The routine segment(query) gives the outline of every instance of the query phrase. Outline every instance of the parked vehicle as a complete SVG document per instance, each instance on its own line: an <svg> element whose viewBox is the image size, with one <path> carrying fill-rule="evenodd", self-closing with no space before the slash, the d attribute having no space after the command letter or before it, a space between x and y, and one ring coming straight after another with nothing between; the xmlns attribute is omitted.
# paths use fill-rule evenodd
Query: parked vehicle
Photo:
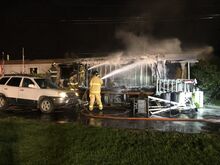
<svg viewBox="0 0 220 165"><path fill-rule="evenodd" d="M44 113L50 113L54 111L55 109L63 107L72 107L76 106L79 102L80 101L78 95L78 93L74 91L68 91L61 89L54 83L49 79L45 78L35 77L28 75L6 75L0 78L0 110L4 110L8 108L8 107L12 105L21 106L33 106L38 108Z"/></svg>

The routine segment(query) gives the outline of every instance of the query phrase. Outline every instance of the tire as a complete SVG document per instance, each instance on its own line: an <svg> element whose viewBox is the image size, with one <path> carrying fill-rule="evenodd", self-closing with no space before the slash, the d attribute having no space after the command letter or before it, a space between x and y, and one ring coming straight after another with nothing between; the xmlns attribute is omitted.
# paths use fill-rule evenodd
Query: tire
<svg viewBox="0 0 220 165"><path fill-rule="evenodd" d="M51 113L54 111L54 105L53 101L49 98L42 98L44 99L40 100L39 105L39 107L42 113L48 113L46 114Z"/></svg>
<svg viewBox="0 0 220 165"><path fill-rule="evenodd" d="M5 96L1 95L0 96L0 109L1 111L6 110L8 106L8 102Z"/></svg>

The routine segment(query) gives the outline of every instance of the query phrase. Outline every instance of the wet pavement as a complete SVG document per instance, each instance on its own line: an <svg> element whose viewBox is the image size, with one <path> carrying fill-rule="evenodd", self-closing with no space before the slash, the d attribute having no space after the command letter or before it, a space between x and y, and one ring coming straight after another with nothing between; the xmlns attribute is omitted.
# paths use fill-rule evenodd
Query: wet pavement
<svg viewBox="0 0 220 165"><path fill-rule="evenodd" d="M160 116L151 116L151 118L155 118L159 120L126 120L108 119L103 119L89 118L88 123L86 124L102 127L126 128L133 129L137 129L154 130L166 132L173 132L192 133L211 132L216 133L220 133L220 108L216 107L211 107L213 108L207 108L199 109L198 112L184 112L176 114L177 113L169 113L163 114ZM165 118L180 119L190 119L201 120L200 122L192 121L168 121L160 120ZM94 113L98 115L100 115L98 111ZM137 116L140 117L144 117L142 116Z"/></svg>
<svg viewBox="0 0 220 165"><path fill-rule="evenodd" d="M137 129L154 130L166 132L175 132L190 133L211 132L220 133L220 107L214 106L207 106L201 110L200 108L197 112L191 111L166 113L159 116L151 116L151 118L156 118L159 120L130 120L125 117L130 117L129 110L108 107L103 110L102 115L97 109L92 112L85 111L81 114L81 110L73 109L63 109L57 110L52 114L43 114L37 110L28 108L26 109L18 109L12 108L6 111L0 112L0 118L19 118L35 120L41 122L70 123L76 122L77 123L81 123L86 125L90 125L98 127L109 127L118 128ZM198 119L202 121L168 121L160 120L160 118L194 119ZM119 117L126 119L121 120L113 117ZM102 118L95 118L90 116L104 117ZM114 118L105 118L105 116L110 116ZM145 116L136 116L137 118L139 117L143 118Z"/></svg>

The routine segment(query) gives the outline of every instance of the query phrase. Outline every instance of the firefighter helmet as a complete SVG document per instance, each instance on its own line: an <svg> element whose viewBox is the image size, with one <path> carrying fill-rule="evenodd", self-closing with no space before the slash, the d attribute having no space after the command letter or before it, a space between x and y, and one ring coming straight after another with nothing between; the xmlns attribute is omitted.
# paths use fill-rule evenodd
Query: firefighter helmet
<svg viewBox="0 0 220 165"><path fill-rule="evenodd" d="M99 73L96 69L95 72L94 70L92 74L97 76L98 74L99 76Z"/></svg>

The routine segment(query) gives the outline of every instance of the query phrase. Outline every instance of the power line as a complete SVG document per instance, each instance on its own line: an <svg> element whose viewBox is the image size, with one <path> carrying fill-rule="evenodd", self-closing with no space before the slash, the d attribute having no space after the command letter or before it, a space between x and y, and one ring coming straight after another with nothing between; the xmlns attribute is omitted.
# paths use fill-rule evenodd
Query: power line
<svg viewBox="0 0 220 165"><path fill-rule="evenodd" d="M140 23L146 23L150 21L167 22L187 21L194 21L205 20L210 21L219 20L220 16L219 12L214 14L200 15L195 15L182 17L178 17L154 16L153 17L147 16L127 17L123 17L103 18L90 18L80 19L72 18L74 19L58 18L41 18L43 17L35 18L30 18L24 19L24 22L37 23L61 23L80 24L121 24Z"/></svg>

